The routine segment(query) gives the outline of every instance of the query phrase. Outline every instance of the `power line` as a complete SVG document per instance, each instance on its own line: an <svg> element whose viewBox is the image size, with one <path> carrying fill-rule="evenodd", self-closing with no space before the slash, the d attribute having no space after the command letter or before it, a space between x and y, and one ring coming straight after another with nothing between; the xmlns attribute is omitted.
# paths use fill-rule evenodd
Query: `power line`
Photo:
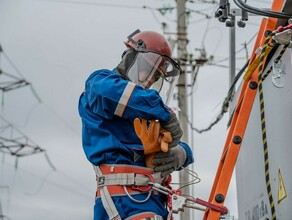
<svg viewBox="0 0 292 220"><path fill-rule="evenodd" d="M20 168L17 169L27 174L28 175L32 176L41 180L45 180L45 183L48 183L55 186L60 189L64 190L68 192L71 192L75 194L83 197L86 198L92 199L92 197L75 190L69 188L64 185L57 183L45 177L45 178L30 172L24 169ZM80 183L76 180L70 177L63 172L56 170L55 173L60 173L60 174L63 178L67 179L72 183L73 183L78 186L83 188L84 189L88 189L86 190L90 191L92 190ZM13 165L11 165L6 163L6 165L11 166Z"/></svg>
<svg viewBox="0 0 292 220"><path fill-rule="evenodd" d="M263 16L278 18L287 19L291 18L291 14L283 12L279 12L275 11L267 10L259 8L257 8L247 4L244 2L240 0L233 0L236 5L243 10L244 10L251 13Z"/></svg>
<svg viewBox="0 0 292 220"><path fill-rule="evenodd" d="M38 145L36 144L19 130L16 128L14 126L1 116L0 117L1 121L0 130L0 152L14 156L16 156L16 158L27 156L39 153L45 153L45 154L47 161L53 170L57 170L56 169L49 159L48 155L46 154L46 150L45 150Z"/></svg>
<svg viewBox="0 0 292 220"><path fill-rule="evenodd" d="M217 124L223 118L224 114L228 111L229 105L229 104L232 100L233 96L233 92L236 84L245 70L248 66L249 62L249 59L238 73L234 79L230 87L227 95L222 104L221 110L219 114L217 115L215 120L209 124L206 128L200 129L197 128L193 126L193 124L189 119L187 115L183 115L186 117L187 121L191 128L193 130L200 134L207 131L211 130L213 126Z"/></svg>
<svg viewBox="0 0 292 220"><path fill-rule="evenodd" d="M129 5L113 4L102 3L92 2L85 2L70 0L38 0L40 1L44 1L60 3L72 4L85 5L90 5L106 7L118 8L135 9L144 9L145 6L137 6Z"/></svg>
<svg viewBox="0 0 292 220"><path fill-rule="evenodd" d="M192 3L199 4L197 3L207 4L205 3L210 4L217 4L217 1L215 0L195 0L197 1L193 0L187 0L187 2Z"/></svg>
<svg viewBox="0 0 292 220"><path fill-rule="evenodd" d="M2 90L2 92L5 92L20 88L26 86L30 86L30 88L34 96L37 100L38 102L42 104L61 121L71 130L76 133L78 133L75 128L74 128L61 116L55 111L42 101L40 97L39 97L32 84L26 81L21 72L9 57L3 50L0 44L0 56L2 53L9 63L14 69L21 77L21 78L15 76L6 72L2 71L1 66L0 69L0 90Z"/></svg>
<svg viewBox="0 0 292 220"><path fill-rule="evenodd" d="M0 117L1 122L0 127L0 152L14 156L18 159L20 157L27 156L39 153L45 153L46 158L50 166L55 170L55 168L49 159L48 155L47 155L45 150L35 143L14 126L6 119L1 116ZM22 78L17 77L11 74L4 72L0 67L0 74L1 78L0 85L0 91L5 92L20 88L29 85L32 87L30 83L25 80L23 76L19 70L9 57L5 54L0 44L0 53L3 54L10 64ZM17 166L17 159L16 164Z"/></svg>
<svg viewBox="0 0 292 220"><path fill-rule="evenodd" d="M0 69L0 89L2 92L6 92L9 91L23 87L30 85L30 83L26 81L16 66L11 60L4 52L0 44L0 56L3 55L9 63L16 71L20 77L15 76L2 70L1 66Z"/></svg>
<svg viewBox="0 0 292 220"><path fill-rule="evenodd" d="M1 66L0 69L0 89L2 92L6 92L23 87L28 86L31 88L32 92L37 100L40 102L40 99L36 93L31 83L26 80L21 72L17 67L12 61L9 56L5 53L1 45L0 43L0 59L2 54L6 59L8 62L20 77L18 77L12 74L2 70Z"/></svg>
<svg viewBox="0 0 292 220"><path fill-rule="evenodd" d="M236 53L237 54L244 50L245 48L246 50L246 46L250 44L252 42L257 35L258 33L257 31L250 39L249 41L244 44L244 46L237 50ZM210 63L210 65L217 65L222 62L226 61L230 59L231 58L228 57L224 58L220 60L219 60L216 62Z"/></svg>

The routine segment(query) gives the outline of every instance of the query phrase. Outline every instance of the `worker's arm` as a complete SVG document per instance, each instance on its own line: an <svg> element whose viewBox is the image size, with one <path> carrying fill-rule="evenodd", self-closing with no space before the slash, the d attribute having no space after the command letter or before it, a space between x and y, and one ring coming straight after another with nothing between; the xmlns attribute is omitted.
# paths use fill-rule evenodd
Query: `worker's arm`
<svg viewBox="0 0 292 220"><path fill-rule="evenodd" d="M146 90L139 86L138 86L131 82L123 79L119 75L112 71L106 70L99 70L92 74L91 75L86 82L84 95L85 95L92 111L96 114L109 119L113 118L115 115L120 117L129 118L137 117L147 119L145 120L158 119L159 121L166 122L170 120L170 110L164 103L158 92L150 89Z"/></svg>
<svg viewBox="0 0 292 220"><path fill-rule="evenodd" d="M185 167L192 163L194 161L191 149L188 145L182 142L180 142L176 147L170 148L168 152L159 152L155 154L152 163L157 166L153 169L156 173L160 172L161 173L161 177L165 177L170 174L174 171L179 170L183 167Z"/></svg>
<svg viewBox="0 0 292 220"><path fill-rule="evenodd" d="M105 70L99 70L91 75L86 82L85 92L84 95L88 101L91 109L94 113L106 118L110 119L116 116L132 119L138 117L147 120L158 119L164 128L171 133L173 140L170 147L176 146L182 135L182 130L180 127L177 117L164 103L158 92L150 89L146 90L139 86L129 81L125 80L113 71Z"/></svg>
<svg viewBox="0 0 292 220"><path fill-rule="evenodd" d="M185 142L180 141L178 145L182 147L183 147L186 152L186 159L183 165L182 166L182 167L186 167L194 162L194 158L193 153L191 149L188 144L184 143Z"/></svg>

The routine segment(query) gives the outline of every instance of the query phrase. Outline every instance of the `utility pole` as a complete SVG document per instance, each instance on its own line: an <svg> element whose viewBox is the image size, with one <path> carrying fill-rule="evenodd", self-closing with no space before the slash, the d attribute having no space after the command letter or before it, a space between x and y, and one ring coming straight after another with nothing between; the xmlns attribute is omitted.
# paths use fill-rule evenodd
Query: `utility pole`
<svg viewBox="0 0 292 220"><path fill-rule="evenodd" d="M187 52L186 48L188 40L187 39L186 15L186 0L177 0L177 45L178 61L186 60L187 56ZM181 110L179 113L179 119L180 123L183 133L182 141L188 143L188 132L187 113L188 109L186 91L187 93L187 79L186 72L187 74L186 65L182 65L183 74L179 76L178 87L178 96L179 106ZM179 181L181 183L185 183L189 182L189 177L185 171L180 172ZM183 213L181 213L181 219L190 219L190 209L185 209ZM190 196L190 191L188 187L184 187L182 193Z"/></svg>
<svg viewBox="0 0 292 220"><path fill-rule="evenodd" d="M233 27L229 27L229 54L230 58L229 61L229 85L231 86L233 83L235 77L236 65L236 57L235 59L236 53L236 43L235 45L236 37L235 39L236 35L235 26L234 24ZM232 22L235 23L235 16L232 15L231 18Z"/></svg>

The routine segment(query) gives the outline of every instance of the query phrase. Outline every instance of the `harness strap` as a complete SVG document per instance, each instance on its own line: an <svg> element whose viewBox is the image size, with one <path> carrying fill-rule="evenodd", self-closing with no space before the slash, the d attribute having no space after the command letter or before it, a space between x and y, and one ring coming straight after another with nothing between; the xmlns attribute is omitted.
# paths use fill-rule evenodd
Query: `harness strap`
<svg viewBox="0 0 292 220"><path fill-rule="evenodd" d="M146 167L137 166L133 165L110 164L103 164L99 166L99 167L102 173L102 175L96 175L101 176L107 176L108 180L112 179L123 178L124 180L122 181L126 181L125 178L128 181L134 181L132 185L138 185L136 186L143 185L148 185L150 180L156 183L161 183L165 181L164 178L160 178L160 173L161 172L153 174L153 169ZM110 176L112 175L110 174L116 174L114 175Z"/></svg>
<svg viewBox="0 0 292 220"><path fill-rule="evenodd" d="M111 196L124 196L128 194L131 195L135 195L148 193L145 191L138 191L138 190L134 188L134 189L130 187L119 186L106 186L106 187L108 191ZM96 199L100 198L101 196L100 189L102 188L98 188L96 194ZM127 193L125 190L126 187Z"/></svg>
<svg viewBox="0 0 292 220"><path fill-rule="evenodd" d="M149 183L162 183L164 179L160 177L160 173L154 174L151 168L130 165L108 164L103 164L99 166L93 166L97 177L97 187L96 198L100 197L103 205L110 219L111 220L119 220L121 219L113 201L111 197L114 196L121 196L128 195L133 201L141 203L146 202L149 198L151 194L152 190L152 185L149 185ZM148 220L163 220L162 217L151 212L144 212L127 218L127 220L139 220L143 219ZM136 194L145 194L147 191L148 195L145 200L135 200L130 196Z"/></svg>
<svg viewBox="0 0 292 220"><path fill-rule="evenodd" d="M125 219L126 220L163 220L163 217L152 212L141 212L143 213L139 213L131 216Z"/></svg>
<svg viewBox="0 0 292 220"><path fill-rule="evenodd" d="M133 165L115 164L101 164L99 166L103 174L118 173L136 173L145 174L143 173L151 174L153 173L153 169L146 167L137 166Z"/></svg>
<svg viewBox="0 0 292 220"><path fill-rule="evenodd" d="M122 173L118 174L109 174L98 176L97 182L98 186L98 187L106 185L108 186L111 185L125 185L129 186L133 185L138 186L143 186L148 185L151 180L149 177L144 175L145 174L127 173Z"/></svg>
<svg viewBox="0 0 292 220"><path fill-rule="evenodd" d="M96 172L97 178L97 189L96 198L100 198L100 187L107 186L108 191L111 196L122 196L130 194L131 195L142 194L148 192L152 188L148 183L161 183L165 180L160 177L160 173L153 174L153 169L150 168L131 165L111 164L103 164L99 166L102 174Z"/></svg>
<svg viewBox="0 0 292 220"><path fill-rule="evenodd" d="M99 191L100 191L101 200L104 207L108 215L110 220L121 220L121 218L114 204L112 199L106 186L102 187L101 187ZM98 166L94 166L94 169L97 175L102 175L102 173L99 167Z"/></svg>

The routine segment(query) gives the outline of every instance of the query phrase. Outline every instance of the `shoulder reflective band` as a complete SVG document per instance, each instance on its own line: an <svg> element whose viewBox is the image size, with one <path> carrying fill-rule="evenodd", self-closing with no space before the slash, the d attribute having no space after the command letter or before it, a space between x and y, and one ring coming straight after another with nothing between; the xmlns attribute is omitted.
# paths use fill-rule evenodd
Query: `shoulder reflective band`
<svg viewBox="0 0 292 220"><path fill-rule="evenodd" d="M127 105L129 99L136 85L137 84L133 84L135 83L129 81L126 87L125 88L123 93L120 98L119 102L114 113L116 115L122 117L123 114Z"/></svg>

